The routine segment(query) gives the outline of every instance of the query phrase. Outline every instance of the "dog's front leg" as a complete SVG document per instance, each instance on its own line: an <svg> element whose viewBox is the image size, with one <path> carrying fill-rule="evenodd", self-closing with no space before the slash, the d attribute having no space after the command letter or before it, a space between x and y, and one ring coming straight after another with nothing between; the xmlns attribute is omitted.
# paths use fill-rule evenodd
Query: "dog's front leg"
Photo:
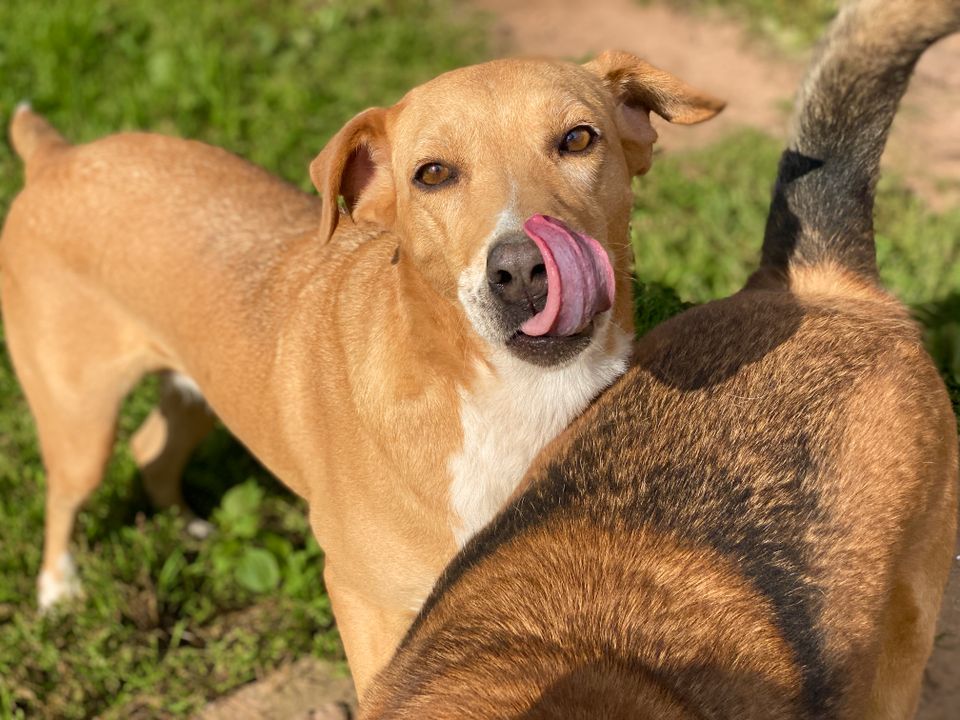
<svg viewBox="0 0 960 720"><path fill-rule="evenodd" d="M350 667L358 698L362 700L363 693L378 672L386 665L413 619L413 614L385 608L372 602L362 593L342 584L328 561L324 571L324 578L339 631Z"/></svg>

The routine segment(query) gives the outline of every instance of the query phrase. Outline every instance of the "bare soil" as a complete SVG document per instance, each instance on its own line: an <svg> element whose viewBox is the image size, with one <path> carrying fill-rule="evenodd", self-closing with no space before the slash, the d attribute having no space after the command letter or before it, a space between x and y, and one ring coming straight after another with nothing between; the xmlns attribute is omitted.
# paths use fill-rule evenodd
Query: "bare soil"
<svg viewBox="0 0 960 720"><path fill-rule="evenodd" d="M783 138L788 128L791 99L802 77L807 57L787 55L749 36L740 24L713 14L691 15L660 5L641 6L633 0L474 0L474 4L493 15L495 49L502 55L536 55L584 59L609 47L632 51L691 84L726 100L729 106L718 119L702 126L679 128L659 123L661 149L667 151L715 143L734 128L748 126ZM959 34L940 42L922 58L896 121L884 162L902 176L935 210L960 205L960 38ZM212 704L197 716L200 720L245 720L250 719L341 720L356 703L350 681L331 665L308 657ZM934 653L927 668L918 720L956 720L960 715L960 538L941 615Z"/></svg>
<svg viewBox="0 0 960 720"><path fill-rule="evenodd" d="M348 720L356 707L356 698L350 677L335 664L308 657L277 670L266 677L212 703L195 716L195 720Z"/></svg>

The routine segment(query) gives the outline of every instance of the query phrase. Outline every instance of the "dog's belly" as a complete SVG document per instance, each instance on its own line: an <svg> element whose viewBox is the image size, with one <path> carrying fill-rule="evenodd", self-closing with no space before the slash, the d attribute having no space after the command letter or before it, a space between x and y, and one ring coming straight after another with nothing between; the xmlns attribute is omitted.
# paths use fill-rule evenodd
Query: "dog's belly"
<svg viewBox="0 0 960 720"><path fill-rule="evenodd" d="M533 459L546 444L552 440L604 389L625 371L630 344L628 334L609 323L589 347L574 362L559 368L546 370L521 361L504 351L494 354L492 365L478 368L479 377L470 393L461 389L460 419L463 435L463 448L448 462L451 474L450 499L454 534L460 547L493 518L516 488Z"/></svg>

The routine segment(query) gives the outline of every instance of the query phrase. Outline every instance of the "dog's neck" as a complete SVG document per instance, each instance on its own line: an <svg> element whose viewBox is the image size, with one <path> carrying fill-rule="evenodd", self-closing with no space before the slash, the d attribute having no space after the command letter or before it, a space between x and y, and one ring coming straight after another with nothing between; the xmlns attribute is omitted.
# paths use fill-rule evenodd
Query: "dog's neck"
<svg viewBox="0 0 960 720"><path fill-rule="evenodd" d="M496 514L513 492L540 450L553 439L603 390L626 370L631 345L629 334L607 319L589 347L573 361L559 368L542 368L517 359L504 349L494 350L489 363L477 364L477 379L470 388L460 388L460 419L463 435L463 448L448 462L451 476L450 505L456 538L461 547Z"/></svg>

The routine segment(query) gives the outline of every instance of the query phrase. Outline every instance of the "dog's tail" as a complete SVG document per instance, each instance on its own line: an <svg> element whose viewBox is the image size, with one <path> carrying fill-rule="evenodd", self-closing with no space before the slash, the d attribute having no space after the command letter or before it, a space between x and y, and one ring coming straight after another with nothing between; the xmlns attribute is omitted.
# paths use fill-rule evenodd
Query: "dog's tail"
<svg viewBox="0 0 960 720"><path fill-rule="evenodd" d="M43 164L44 159L57 151L70 146L69 144L57 130L41 116L33 111L29 103L23 102L17 106L12 119L9 132L12 146L24 163L28 181L34 167Z"/></svg>
<svg viewBox="0 0 960 720"><path fill-rule="evenodd" d="M877 277L873 219L874 196L880 161L892 120L918 58L930 44L960 28L960 0L862 0L846 5L832 25L800 91L792 136L781 158L761 255L763 267L789 276L791 268L829 263L872 280Z"/></svg>

